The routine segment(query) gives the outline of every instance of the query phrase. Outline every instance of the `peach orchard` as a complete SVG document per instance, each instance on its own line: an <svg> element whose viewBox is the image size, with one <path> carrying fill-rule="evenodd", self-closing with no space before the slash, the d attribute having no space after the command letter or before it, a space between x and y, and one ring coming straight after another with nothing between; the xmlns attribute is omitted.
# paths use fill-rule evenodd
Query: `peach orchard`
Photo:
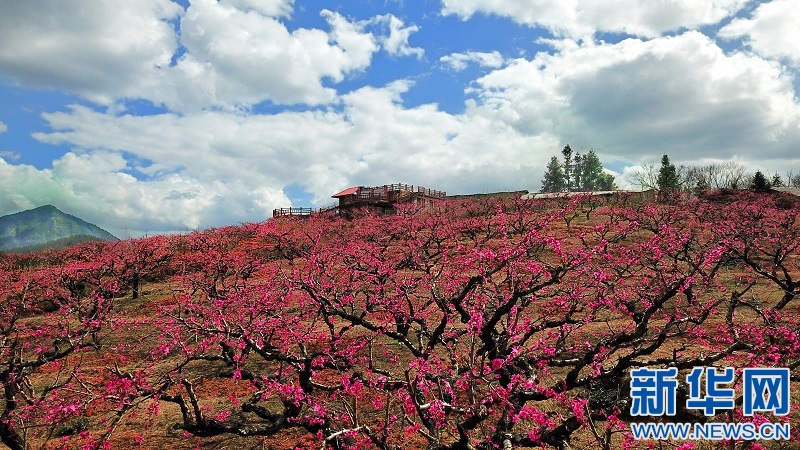
<svg viewBox="0 0 800 450"><path fill-rule="evenodd" d="M290 217L184 235L81 245L67 250L0 256L0 441L10 449L147 447L164 431L151 424L167 420L189 448L215 436L234 436L257 443L286 441L311 448L443 449L578 448L690 448L694 444L634 441L629 433L630 369L675 367L683 373L696 366L737 367L789 367L793 384L800 380L800 257L800 225L797 206L775 196L738 193L730 198L680 199L659 203L620 198L606 204L587 198L540 201L519 199L448 201L429 209L400 208L392 215ZM799 426L797 400L788 417L744 417L738 409L721 413L714 421L792 421L793 441L771 445L797 445ZM680 407L675 421L707 421L699 412ZM721 448L759 448L763 443L719 442ZM139 425L133 433L122 431L135 419Z"/></svg>

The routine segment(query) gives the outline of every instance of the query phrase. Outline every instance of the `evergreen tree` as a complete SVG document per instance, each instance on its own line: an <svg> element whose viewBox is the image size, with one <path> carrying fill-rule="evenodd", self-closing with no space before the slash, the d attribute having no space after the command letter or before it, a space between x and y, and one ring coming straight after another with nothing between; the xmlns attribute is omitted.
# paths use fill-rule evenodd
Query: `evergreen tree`
<svg viewBox="0 0 800 450"><path fill-rule="evenodd" d="M572 150L570 146L566 145L562 150L562 154L564 159L563 172L565 176L566 186L567 190L569 191L572 185L571 181L571 177L573 168L572 157Z"/></svg>
<svg viewBox="0 0 800 450"><path fill-rule="evenodd" d="M544 193L561 192L565 190L567 185L566 177L562 166L557 157L553 156L547 166L547 169L545 173L540 192Z"/></svg>
<svg viewBox="0 0 800 450"><path fill-rule="evenodd" d="M602 173L600 179L598 186L598 190L610 191L611 190L617 190L617 186L614 181L614 176L610 174L606 173Z"/></svg>
<svg viewBox="0 0 800 450"><path fill-rule="evenodd" d="M777 173L776 172L773 176L771 183L772 187L781 187L783 186L783 182L781 176Z"/></svg>
<svg viewBox="0 0 800 450"><path fill-rule="evenodd" d="M576 181L575 186L575 190L582 191L612 190L616 188L614 184L614 179L613 175L605 173L601 162L594 151L590 150L586 155L581 156L578 163L578 155L576 155L576 170L573 176Z"/></svg>
<svg viewBox="0 0 800 450"><path fill-rule="evenodd" d="M571 146L567 145L562 149L563 164L559 163L557 157L552 157L545 173L545 177L542 181L542 192L559 192L564 190L582 192L602 190L615 190L614 176L604 172L602 164L595 152L591 150L583 156L578 152L573 153Z"/></svg>
<svg viewBox="0 0 800 450"><path fill-rule="evenodd" d="M573 165L571 176L572 184L570 188L571 191L586 191L583 187L584 157L580 153L576 151L574 156Z"/></svg>
<svg viewBox="0 0 800 450"><path fill-rule="evenodd" d="M667 154L662 156L661 167L659 173L657 182L659 191L666 193L677 191L680 187L680 182L676 168L670 161Z"/></svg>
<svg viewBox="0 0 800 450"><path fill-rule="evenodd" d="M753 177L750 188L754 190L766 190L770 188L770 184L767 180L763 173L758 170Z"/></svg>
<svg viewBox="0 0 800 450"><path fill-rule="evenodd" d="M584 191L592 191L600 189L602 182L604 179L603 175L604 175L602 164L593 150L591 150L583 157L582 178L582 184L581 189Z"/></svg>

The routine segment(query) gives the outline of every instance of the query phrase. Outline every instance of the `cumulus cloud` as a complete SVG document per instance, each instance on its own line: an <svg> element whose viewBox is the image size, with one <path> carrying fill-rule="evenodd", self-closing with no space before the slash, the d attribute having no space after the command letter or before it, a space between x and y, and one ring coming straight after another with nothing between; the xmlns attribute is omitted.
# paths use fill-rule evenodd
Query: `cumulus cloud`
<svg viewBox="0 0 800 450"><path fill-rule="evenodd" d="M223 0L223 2L236 8L243 11L247 11L251 10L257 12L262 15L270 17L285 17L291 15L293 8L294 0Z"/></svg>
<svg viewBox="0 0 800 450"><path fill-rule="evenodd" d="M0 134L5 133L8 129L7 125L4 122L0 121Z"/></svg>
<svg viewBox="0 0 800 450"><path fill-rule="evenodd" d="M177 18L184 12L180 6L168 0L144 0L133 2L118 2L111 0L47 0L36 2L3 1L0 5L0 76L9 77L21 85L38 88L63 90L77 93L95 102L108 104L117 98L126 96L131 89L141 85L142 80L150 76L156 67L167 67L178 45L174 29L169 21Z"/></svg>
<svg viewBox="0 0 800 450"><path fill-rule="evenodd" d="M291 31L282 20L292 13L293 0L256 1L252 0L193 0L186 9L168 0L145 0L121 4L108 0L45 0L34 5L29 2L3 2L0 6L0 73L23 86L59 90L76 93L96 103L107 105L126 99L143 99L175 111L187 112L215 108L233 110L247 108L265 101L281 104L325 104L335 100L336 90L331 86L369 67L373 54L382 48L392 55L422 57L423 49L409 46L408 37L419 28L406 25L392 14L361 21L352 20L336 12L322 9L321 14L330 29L300 28ZM76 10L87 11L83 14L74 14Z"/></svg>
<svg viewBox="0 0 800 450"><path fill-rule="evenodd" d="M91 198L92 206L113 216L117 223L135 223L138 230L182 229L267 218L272 208L290 205L283 188L294 184L311 193L317 206L331 201L329 195L348 186L407 182L458 193L513 189L537 189L546 161L567 143L580 152L593 148L607 165L616 160L618 185L628 186L624 161L656 160L666 152L674 161L690 162L700 157L756 162L765 170L778 170L793 158L800 141L800 111L791 83L780 65L743 53L725 54L712 40L694 31L677 36L647 40L630 39L617 44L564 46L557 54L541 53L530 59L516 59L473 82L471 99L460 114L447 113L434 104L406 107L402 97L414 84L403 79L382 87L366 87L338 96L338 108L250 115L223 110L147 116L121 115L80 106L42 116L52 130L33 135L38 141L82 150L64 158L50 171L6 164L5 170L13 181L26 177L40 182L52 196L63 191L76 205ZM0 186L0 192L14 192L13 204L36 203L33 185ZM95 173L82 165L93 163ZM146 174L137 180L130 173Z"/></svg>
<svg viewBox="0 0 800 450"><path fill-rule="evenodd" d="M726 39L745 38L754 52L723 52L712 39L688 28L715 23L737 11L744 1L678 2L588 2L469 0L443 2L443 11L466 18L477 13L502 15L532 26L545 26L555 34L546 53L505 61L498 51L450 53L433 63L458 72L475 63L485 68L485 76L468 82L467 100L459 114L443 111L433 103L406 106L403 98L415 85L402 78L382 86L346 82L368 70L376 53L423 59L425 52L408 41L420 28L389 14L361 19L322 9L323 28L290 28L293 0L193 0L186 10L169 1L149 0L112 5L106 0L86 0L79 6L93 13L82 17L61 12L61 4L79 8L73 0L42 0L34 10L23 2L0 2L0 76L30 86L71 91L102 105L72 105L41 114L47 128L32 134L39 142L72 149L44 169L14 162L15 152L0 152L0 211L12 212L51 202L123 235L185 230L267 218L273 208L291 205L285 187L300 187L311 194L315 205L329 203L331 194L349 186L405 182L458 193L538 188L546 161L566 144L583 153L593 147L622 187L628 186L632 162L658 159L666 152L677 163L733 159L772 172L798 160L795 153L800 144L800 109L793 84L793 69L768 58L785 58L787 44L767 44L763 37L769 5L786 5L780 0L756 8L751 19L735 20L719 34ZM166 106L167 112L139 116L125 99L142 99ZM612 44L579 39L601 31L642 36ZM303 103L314 108L256 108L263 101L279 104ZM41 16L52 24L52 36L43 29ZM661 33L677 30L678 34L664 38Z"/></svg>
<svg viewBox="0 0 800 450"><path fill-rule="evenodd" d="M747 19L737 18L720 30L719 37L730 40L742 38L747 46L757 53L769 58L785 58L791 61L795 66L800 66L800 26L800 3L794 0L776 0L759 5L752 14L752 18Z"/></svg>
<svg viewBox="0 0 800 450"><path fill-rule="evenodd" d="M390 14L375 17L369 21L370 23L384 26L388 28L388 35L384 33L379 39L382 46L388 54L398 56L415 56L421 59L424 55L424 49L417 47L411 47L408 42L411 34L419 31L419 27L415 25L404 26L404 22L400 19Z"/></svg>
<svg viewBox="0 0 800 450"><path fill-rule="evenodd" d="M498 68L502 66L504 62L502 55L498 51L488 52L481 52L469 51L461 53L454 53L441 57L439 61L454 71L461 71L466 69L469 63L475 63L483 67Z"/></svg>
<svg viewBox="0 0 800 450"><path fill-rule="evenodd" d="M567 2L559 0L535 0L523 2L512 0L443 0L442 13L457 15L465 20L476 14L491 14L509 18L520 24L545 27L555 35L579 38L591 37L594 33L601 32L628 33L635 36L650 37L659 36L666 32L680 30L684 28L694 29L704 25L714 24L725 18L733 15L746 4L748 0L724 0L698 1L670 0L654 2L644 2L636 0L621 0L610 2L591 0L579 0Z"/></svg>
<svg viewBox="0 0 800 450"><path fill-rule="evenodd" d="M675 160L690 160L700 153L708 157L748 154L758 148L762 159L786 158L795 153L800 141L800 108L795 97L791 80L778 65L744 54L727 55L708 38L697 32L689 32L679 36L649 40L630 39L617 44L577 47L554 54L541 53L531 60L520 59L477 80L474 91L485 105L492 108L518 129L528 134L551 133L578 147L594 147L600 154L612 155L632 161L642 157L656 157L668 152Z"/></svg>
<svg viewBox="0 0 800 450"><path fill-rule="evenodd" d="M267 100L281 104L303 103L320 104L332 101L336 93L334 89L326 86L324 81L340 82L348 74L362 70L369 66L372 56L379 48L372 33L364 32L362 26L351 22L337 13L325 10L320 12L331 28L330 32L303 28L291 31L278 19L248 11L244 11L214 0L200 0L192 2L181 22L181 42L187 50L174 67L164 71L152 79L153 85L140 95L164 103L173 110L183 111L196 110L215 106L233 110L240 105L248 106Z"/></svg>
<svg viewBox="0 0 800 450"><path fill-rule="evenodd" d="M167 113L154 116L119 116L82 106L42 116L53 131L34 135L42 142L82 149L59 160L52 170L37 170L29 166L5 164L4 168L9 184L1 187L6 205L11 202L21 208L58 196L73 205L92 204L86 217L96 217L102 210L114 224L129 224L130 231L175 230L265 219L273 208L291 205L283 188L296 184L313 194L315 205L328 203L332 194L348 186L406 182L457 193L483 192L489 189L522 189L538 183L532 174L549 156L530 148L555 148L558 142L547 136L527 136L510 127L491 111L473 104L464 114L452 115L431 104L409 108L402 105L402 97L412 85L400 80L382 88L366 87L342 96L343 111L284 112L271 115L243 115L221 111L184 114ZM29 180L29 184L11 184L22 179ZM131 173L147 174L138 180Z"/></svg>
<svg viewBox="0 0 800 450"><path fill-rule="evenodd" d="M282 191L249 186L255 189L249 192L235 181L228 183L205 183L190 175L174 173L146 181L139 180L127 173L128 163L121 154L105 151L95 151L78 154L71 152L54 161L52 169L40 170L28 165L12 165L0 158L0 210L13 212L28 209L45 204L53 204L100 225L119 237L149 233L183 231L229 224L239 217L266 218L268 214L267 204L288 202ZM236 202L228 201L235 196Z"/></svg>

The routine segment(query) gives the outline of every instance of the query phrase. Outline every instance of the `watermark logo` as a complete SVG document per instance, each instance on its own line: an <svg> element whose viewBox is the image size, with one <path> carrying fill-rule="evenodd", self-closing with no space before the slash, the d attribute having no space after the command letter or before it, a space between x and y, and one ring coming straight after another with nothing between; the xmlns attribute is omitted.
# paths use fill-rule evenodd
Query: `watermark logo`
<svg viewBox="0 0 800 450"><path fill-rule="evenodd" d="M752 416L757 412L765 412L780 416L788 415L790 410L790 395L789 391L790 381L790 372L788 368L745 368L743 372L743 383L744 387L743 396L743 415Z"/></svg>
<svg viewBox="0 0 800 450"><path fill-rule="evenodd" d="M690 387L690 397L686 402L687 408L703 410L705 416L713 416L717 414L718 410L728 410L733 409L735 405L734 396L735 394L734 389L719 387L722 385L734 382L735 370L730 367L724 369L723 373L718 373L716 368L699 367L695 367L687 377L687 381ZM705 378L705 393L701 392L703 386L702 378Z"/></svg>
<svg viewBox="0 0 800 450"><path fill-rule="evenodd" d="M790 438L790 425L786 423L709 423L631 423L631 429L635 439L668 439L689 440L756 439L781 440ZM678 369L673 367L663 369L641 368L631 370L630 392L631 398L630 414L634 417L676 416L677 407ZM744 368L742 372L742 407L744 416L751 417L758 413L765 413L784 417L790 413L790 372L788 368ZM714 416L720 412L735 409L736 391L732 386L735 380L735 369L731 367L720 369L712 367L696 367L684 378L689 388L689 396L684 405L687 409L701 410L706 417Z"/></svg>
<svg viewBox="0 0 800 450"><path fill-rule="evenodd" d="M675 367L667 369L651 369L645 368L631 370L631 384L630 382L632 400L630 412L631 416L660 416L665 415L672 416L676 415L676 396L678 383L677 378L678 371Z"/></svg>

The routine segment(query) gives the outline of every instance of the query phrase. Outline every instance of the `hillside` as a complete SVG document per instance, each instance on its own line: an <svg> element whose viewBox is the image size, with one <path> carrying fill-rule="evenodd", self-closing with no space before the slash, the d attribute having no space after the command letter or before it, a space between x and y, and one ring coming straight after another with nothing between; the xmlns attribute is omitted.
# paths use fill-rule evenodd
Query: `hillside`
<svg viewBox="0 0 800 450"><path fill-rule="evenodd" d="M797 449L800 399L800 216L776 197L742 192L728 199L680 199L666 203L609 198L583 203L567 199L475 198L443 201L438 208L420 210L404 204L392 216L367 212L348 218L328 214L288 217L185 234L82 244L64 250L0 256L0 384L6 392L0 403L0 448L92 449L193 448L384 450L601 449ZM660 405L677 404L674 423L727 424L732 416L742 424L767 424L782 433L765 444L708 439L692 448L680 439L658 441L634 438L633 423L665 423L631 382L673 368ZM774 368L792 394L768 392L773 405L754 416L744 416L745 377ZM733 377L722 366L742 371L731 389L740 398L705 414L705 406L691 405L682 390L708 386L708 376Z"/></svg>
<svg viewBox="0 0 800 450"><path fill-rule="evenodd" d="M94 225L79 218L63 212L50 204L33 209L0 217L0 251L19 251L27 248L40 249L63 247L65 242L71 244L93 240L114 241L119 240L108 232Z"/></svg>

